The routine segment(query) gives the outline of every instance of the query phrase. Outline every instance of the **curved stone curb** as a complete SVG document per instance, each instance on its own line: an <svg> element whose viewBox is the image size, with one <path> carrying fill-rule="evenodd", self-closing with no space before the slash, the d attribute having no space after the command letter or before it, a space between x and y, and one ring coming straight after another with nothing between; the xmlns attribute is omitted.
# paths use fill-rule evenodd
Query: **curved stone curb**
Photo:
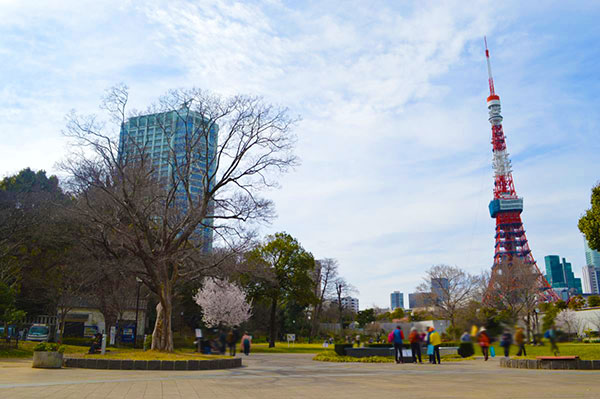
<svg viewBox="0 0 600 399"><path fill-rule="evenodd" d="M550 360L528 359L512 359L500 358L500 366L510 368L535 369L569 370L600 370L600 360L583 360L579 359L573 360Z"/></svg>
<svg viewBox="0 0 600 399"><path fill-rule="evenodd" d="M99 369L122 370L156 370L185 371L210 370L234 368L242 366L242 358L206 360L134 360L102 359L74 358L64 358L64 367Z"/></svg>

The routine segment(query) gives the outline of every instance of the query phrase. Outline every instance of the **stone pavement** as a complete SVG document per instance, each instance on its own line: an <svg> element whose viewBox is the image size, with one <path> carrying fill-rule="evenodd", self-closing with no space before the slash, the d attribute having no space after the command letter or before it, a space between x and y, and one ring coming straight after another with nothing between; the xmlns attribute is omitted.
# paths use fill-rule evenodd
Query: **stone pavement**
<svg viewBox="0 0 600 399"><path fill-rule="evenodd" d="M326 363L311 361L313 355L291 354L254 354L244 359L244 368L213 371L138 371L71 369L48 370L31 368L31 360L0 360L0 398L215 398L434 398L600 398L600 371L563 371L512 369L500 368L496 359L485 363L481 360L461 362L449 362L438 365L343 363Z"/></svg>

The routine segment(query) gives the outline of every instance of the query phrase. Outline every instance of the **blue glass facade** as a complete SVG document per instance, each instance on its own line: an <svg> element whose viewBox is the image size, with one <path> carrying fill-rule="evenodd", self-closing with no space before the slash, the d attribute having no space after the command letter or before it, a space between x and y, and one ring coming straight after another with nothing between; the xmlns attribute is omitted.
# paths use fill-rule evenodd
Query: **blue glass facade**
<svg viewBox="0 0 600 399"><path fill-rule="evenodd" d="M572 265L563 258L561 263L560 257L556 255L549 255L544 258L546 267L546 278L553 288L565 288L571 290L572 288L575 294L582 294L583 292L582 283L580 278L575 278L574 274L572 270Z"/></svg>
<svg viewBox="0 0 600 399"><path fill-rule="evenodd" d="M197 113L184 107L168 112L131 117L122 127L120 133L119 154L121 158L145 156L151 164L152 170L158 180L165 182L176 189L175 204L184 214L187 210L186 196L190 193L194 204L199 204L202 199L203 188L207 185L211 187L214 183L213 175L216 167L215 158L218 136L218 125L209 123ZM202 226L196 233L196 241L202 241L202 248L207 252L211 251L213 242L212 219L205 219Z"/></svg>
<svg viewBox="0 0 600 399"><path fill-rule="evenodd" d="M597 251L590 248L588 244L587 240L584 239L584 244L586 260L586 264L594 266L600 268L600 252Z"/></svg>
<svg viewBox="0 0 600 399"><path fill-rule="evenodd" d="M402 293L398 291L394 291L390 296L391 306L390 306L392 311L397 308L404 308L404 300L403 293Z"/></svg>

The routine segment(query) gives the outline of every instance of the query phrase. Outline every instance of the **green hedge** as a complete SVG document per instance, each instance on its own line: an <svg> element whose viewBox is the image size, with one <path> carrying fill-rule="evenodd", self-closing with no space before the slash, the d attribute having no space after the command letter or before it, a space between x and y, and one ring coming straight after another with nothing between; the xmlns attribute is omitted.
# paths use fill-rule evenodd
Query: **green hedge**
<svg viewBox="0 0 600 399"><path fill-rule="evenodd" d="M64 353L65 349L65 346L54 343L41 342L35 346L34 349L35 352L55 352Z"/></svg>
<svg viewBox="0 0 600 399"><path fill-rule="evenodd" d="M439 346L444 347L459 347L461 343L462 342L451 341L447 341L449 342L444 342Z"/></svg>
<svg viewBox="0 0 600 399"><path fill-rule="evenodd" d="M73 337L66 337L61 340L63 345L85 346L90 346L93 340L93 338Z"/></svg>
<svg viewBox="0 0 600 399"><path fill-rule="evenodd" d="M462 342L459 347L458 352L459 355L464 358L469 357L474 355L474 347L472 342Z"/></svg>
<svg viewBox="0 0 600 399"><path fill-rule="evenodd" d="M337 354L340 356L345 356L345 349L348 348L352 348L353 346L353 344L335 344L334 349L336 354Z"/></svg>
<svg viewBox="0 0 600 399"><path fill-rule="evenodd" d="M389 348L393 347L393 345L389 343L375 343L371 344L367 344L366 347L375 348Z"/></svg>

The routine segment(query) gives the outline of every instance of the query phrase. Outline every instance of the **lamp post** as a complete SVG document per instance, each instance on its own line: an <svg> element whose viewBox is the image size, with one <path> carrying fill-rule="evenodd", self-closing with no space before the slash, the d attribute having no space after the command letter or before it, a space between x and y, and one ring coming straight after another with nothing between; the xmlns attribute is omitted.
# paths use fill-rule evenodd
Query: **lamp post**
<svg viewBox="0 0 600 399"><path fill-rule="evenodd" d="M142 281L139 277L136 277L137 288L136 307L135 318L134 339L134 347L135 349L137 345L138 327L138 322L139 304L139 300L140 292Z"/></svg>

